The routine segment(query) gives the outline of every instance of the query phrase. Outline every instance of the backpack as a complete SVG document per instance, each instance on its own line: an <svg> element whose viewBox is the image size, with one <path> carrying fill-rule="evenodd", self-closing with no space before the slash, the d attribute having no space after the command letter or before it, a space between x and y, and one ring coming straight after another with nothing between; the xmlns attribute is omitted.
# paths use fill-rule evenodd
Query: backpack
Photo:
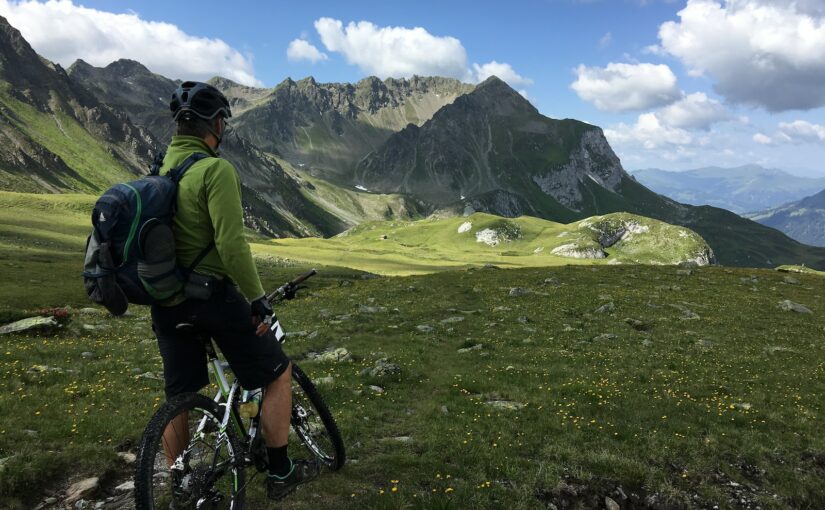
<svg viewBox="0 0 825 510"><path fill-rule="evenodd" d="M166 175L158 175L165 154L162 152L156 156L149 175L138 180L118 184L110 188L97 201L91 215L93 229L87 240L83 275L86 292L90 300L104 306L115 316L125 314L129 304L151 305L169 298L180 292L194 269L214 246L214 241L208 245L188 268L182 270L177 263L172 222L175 213L178 184L185 173L194 163L209 156L201 153L194 153Z"/></svg>

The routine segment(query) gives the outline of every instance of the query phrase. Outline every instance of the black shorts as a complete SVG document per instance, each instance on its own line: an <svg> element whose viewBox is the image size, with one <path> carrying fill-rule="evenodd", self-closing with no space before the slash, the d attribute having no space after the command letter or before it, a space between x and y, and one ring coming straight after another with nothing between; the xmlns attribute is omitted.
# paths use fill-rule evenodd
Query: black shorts
<svg viewBox="0 0 825 510"><path fill-rule="evenodd" d="M257 336L251 321L251 306L232 284L218 286L209 300L189 300L172 307L153 305L151 310L153 325L164 366L165 390L167 399L181 393L198 391L209 383L206 353L202 341L190 334L182 335L175 329L178 323L189 323L195 325L195 332L211 336L226 359L242 387L249 390L266 386L281 375L289 365L289 359L284 353L274 334L269 331L263 336Z"/></svg>

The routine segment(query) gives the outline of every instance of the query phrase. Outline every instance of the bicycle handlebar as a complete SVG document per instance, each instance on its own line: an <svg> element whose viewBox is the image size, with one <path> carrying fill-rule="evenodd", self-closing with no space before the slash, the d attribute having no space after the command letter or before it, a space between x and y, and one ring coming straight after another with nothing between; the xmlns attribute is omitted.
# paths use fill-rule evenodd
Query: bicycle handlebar
<svg viewBox="0 0 825 510"><path fill-rule="evenodd" d="M294 292L297 286L317 273L316 269L312 269L307 272L299 276L293 280L283 285L267 296L267 300L272 301L278 301L289 298L290 293L294 298Z"/></svg>

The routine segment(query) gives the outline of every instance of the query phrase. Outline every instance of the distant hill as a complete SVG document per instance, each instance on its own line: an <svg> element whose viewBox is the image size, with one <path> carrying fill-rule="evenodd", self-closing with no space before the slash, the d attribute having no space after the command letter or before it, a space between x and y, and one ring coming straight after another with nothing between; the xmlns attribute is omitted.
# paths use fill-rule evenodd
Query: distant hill
<svg viewBox="0 0 825 510"><path fill-rule="evenodd" d="M484 213L475 213L466 217L432 218L415 221L394 221L366 222L329 239L284 239L255 245L254 252L316 264L339 264L353 268L382 274L397 275L419 274L458 268L477 267L487 264L508 268L576 264L612 265L617 264L673 264L686 263L706 265L715 261L713 251L699 235L687 229L636 215L620 213L592 217L565 225L533 217L505 218ZM341 253L348 253L346 259L341 259Z"/></svg>
<svg viewBox="0 0 825 510"><path fill-rule="evenodd" d="M769 209L805 197L825 188L825 178L808 178L796 176L778 169L769 169L756 165L746 165L734 168L709 167L684 171L668 171L657 169L644 169L631 172L634 178L652 190L680 202L695 205L709 205L729 210L738 214Z"/></svg>
<svg viewBox="0 0 825 510"><path fill-rule="evenodd" d="M747 214L748 218L781 231L796 240L809 245L825 247L825 190L803 199L764 211Z"/></svg>

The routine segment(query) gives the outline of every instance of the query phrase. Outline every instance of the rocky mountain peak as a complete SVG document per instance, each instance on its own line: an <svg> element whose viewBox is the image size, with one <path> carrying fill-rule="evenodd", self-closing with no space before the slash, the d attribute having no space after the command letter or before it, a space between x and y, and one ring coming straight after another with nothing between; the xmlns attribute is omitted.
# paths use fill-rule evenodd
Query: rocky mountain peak
<svg viewBox="0 0 825 510"><path fill-rule="evenodd" d="M473 102L477 106L498 115L503 115L507 116L520 114L529 115L539 115L538 110L526 99L501 79L495 76L491 76L477 85L474 91L467 95L465 100Z"/></svg>

